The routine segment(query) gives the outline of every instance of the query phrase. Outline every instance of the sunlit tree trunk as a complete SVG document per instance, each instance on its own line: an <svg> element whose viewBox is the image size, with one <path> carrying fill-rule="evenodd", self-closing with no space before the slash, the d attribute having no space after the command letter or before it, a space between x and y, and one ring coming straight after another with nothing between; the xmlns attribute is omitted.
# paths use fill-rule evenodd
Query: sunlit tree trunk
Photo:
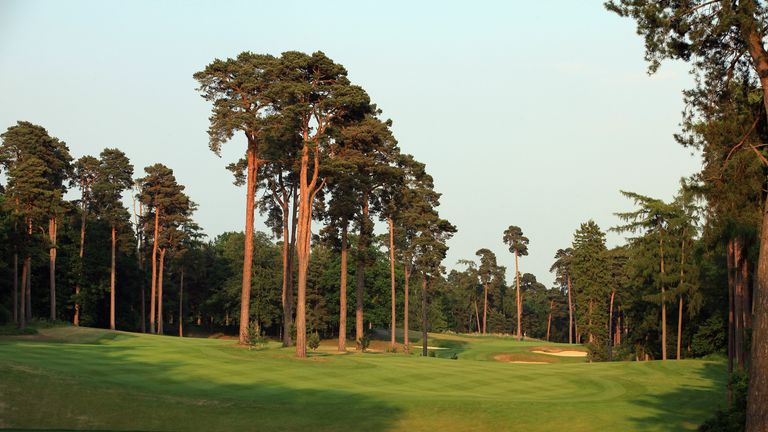
<svg viewBox="0 0 768 432"><path fill-rule="evenodd" d="M409 289L410 271L409 266L407 263L404 267L404 321L403 325L404 333L404 351L407 352L409 351Z"/></svg>
<svg viewBox="0 0 768 432"><path fill-rule="evenodd" d="M254 139L256 137L249 136L247 154L246 208L244 250L244 255L242 279L239 332L239 344L245 345L247 340L250 311L250 296L252 272L253 251L254 213L256 186L256 179L258 166L257 151L256 145Z"/></svg>
<svg viewBox="0 0 768 432"><path fill-rule="evenodd" d="M184 278L184 265L181 266L180 275L179 300L179 317L178 321L179 327L179 332L178 330L179 337L183 337L183 300Z"/></svg>
<svg viewBox="0 0 768 432"><path fill-rule="evenodd" d="M571 298L571 291L573 287L571 283L571 274L567 275L568 283L568 343L571 344L573 343L573 301Z"/></svg>
<svg viewBox="0 0 768 432"><path fill-rule="evenodd" d="M157 284L157 334L164 334L163 323L163 279L164 261L164 257L166 252L166 248L161 248L160 251L159 266L159 270Z"/></svg>
<svg viewBox="0 0 768 432"><path fill-rule="evenodd" d="M81 289L80 284L83 278L84 270L84 245L85 237L86 215L86 208L84 203L81 217L80 236L79 259L80 265L78 277L75 288L75 299L73 325L79 326L80 318L80 293Z"/></svg>
<svg viewBox="0 0 768 432"><path fill-rule="evenodd" d="M26 288L29 276L29 258L25 258L22 265L21 288L20 302L19 319L19 328L24 329L26 328L27 316L25 309L26 301Z"/></svg>
<svg viewBox="0 0 768 432"><path fill-rule="evenodd" d="M426 275L423 275L422 282L422 356L427 357L428 355L428 309L427 292L428 284Z"/></svg>
<svg viewBox="0 0 768 432"><path fill-rule="evenodd" d="M111 263L110 286L110 329L115 330L115 281L116 259L116 232L114 223L111 228Z"/></svg>
<svg viewBox="0 0 768 432"><path fill-rule="evenodd" d="M155 319L156 315L157 279L157 254L159 239L159 219L162 209L158 206L155 210L154 232L153 239L152 262L151 289L150 294L150 333L156 333L156 324Z"/></svg>
<svg viewBox="0 0 768 432"><path fill-rule="evenodd" d="M340 297L339 328L338 351L342 352L346 352L347 318L347 228L348 222L344 221L342 226L341 239L341 257L340 286Z"/></svg>
<svg viewBox="0 0 768 432"><path fill-rule="evenodd" d="M56 280L55 275L57 247L56 249L57 233L57 221L55 217L50 217L48 231L50 245L49 252L49 277L50 299L50 320L53 321L56 319Z"/></svg>
<svg viewBox="0 0 768 432"><path fill-rule="evenodd" d="M389 232L390 271L391 291L391 348L394 349L396 345L396 297L395 274L394 227L392 218L388 218Z"/></svg>
<svg viewBox="0 0 768 432"><path fill-rule="evenodd" d="M554 303L553 299L550 302L550 309L549 313L547 326L546 341L549 342L550 338L551 322L552 318L552 314Z"/></svg>
<svg viewBox="0 0 768 432"><path fill-rule="evenodd" d="M517 314L517 328L516 333L518 341L522 340L521 318L522 314L522 308L520 288L519 267L519 255L517 249L515 249L515 253L516 285L516 292Z"/></svg>
<svg viewBox="0 0 768 432"><path fill-rule="evenodd" d="M662 360L667 360L667 330L666 309L665 286L664 280L665 278L665 264L663 238L662 238L660 233L659 243L660 241L660 274L661 296L661 311L662 343Z"/></svg>
<svg viewBox="0 0 768 432"><path fill-rule="evenodd" d="M19 324L19 310L18 303L19 299L18 286L18 253L15 252L13 256L13 262L14 260L13 269L13 319L15 324Z"/></svg>
<svg viewBox="0 0 768 432"><path fill-rule="evenodd" d="M482 330L482 334L487 334L487 318L488 296L488 288L487 284L484 284L484 310L483 317Z"/></svg>
<svg viewBox="0 0 768 432"><path fill-rule="evenodd" d="M612 339L611 336L613 328L613 308L615 296L615 289L613 289L611 293L610 299L609 314L607 339L608 347L608 356L609 360L612 360L612 348L611 343Z"/></svg>
<svg viewBox="0 0 768 432"><path fill-rule="evenodd" d="M360 232L358 238L356 275L356 330L357 350L361 352L362 348L360 342L364 335L364 316L363 312L365 283L365 272L368 248L368 236L367 227L369 212L368 195L364 193L360 224Z"/></svg>
<svg viewBox="0 0 768 432"><path fill-rule="evenodd" d="M479 316L479 312L477 304L477 301L472 302L474 303L475 314L477 327L476 328L476 329L479 334L481 330L481 326Z"/></svg>

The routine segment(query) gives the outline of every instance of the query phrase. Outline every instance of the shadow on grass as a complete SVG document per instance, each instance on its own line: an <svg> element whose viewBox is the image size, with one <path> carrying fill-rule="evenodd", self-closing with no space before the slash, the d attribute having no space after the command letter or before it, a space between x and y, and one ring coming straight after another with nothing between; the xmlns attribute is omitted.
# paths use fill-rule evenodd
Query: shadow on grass
<svg viewBox="0 0 768 432"><path fill-rule="evenodd" d="M649 415L633 417L631 420L635 425L634 431L652 431L667 430L671 431L688 430L696 430L698 426L712 416L717 408L723 406L726 402L726 393L727 377L725 365L721 362L706 362L695 372L704 382L698 386L688 385L680 386L669 392L645 396L634 401L635 404L653 413Z"/></svg>
<svg viewBox="0 0 768 432"><path fill-rule="evenodd" d="M310 388L313 377L324 373L315 362L308 362L306 367L285 364L285 371L277 363L259 364L258 358L251 361L222 358L222 369L211 375L208 370L217 368L217 361L199 357L205 354L192 348L187 352L189 361L172 359L145 360L153 353L128 346L105 345L90 347L55 343L25 354L23 345L0 351L0 427L12 427L16 430L131 430L154 431L177 430L266 430L275 431L314 430L318 431L355 430L362 425L370 432L390 430L401 414L401 409L366 395L330 388ZM247 368L274 368L276 373L248 374ZM242 371L242 379L238 380L238 371ZM199 369L189 369L199 364Z"/></svg>

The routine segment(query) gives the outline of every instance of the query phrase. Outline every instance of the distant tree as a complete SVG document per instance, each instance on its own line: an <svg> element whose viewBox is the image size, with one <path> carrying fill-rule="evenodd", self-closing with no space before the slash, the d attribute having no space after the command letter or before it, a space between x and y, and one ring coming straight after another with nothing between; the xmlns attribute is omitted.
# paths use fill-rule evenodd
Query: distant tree
<svg viewBox="0 0 768 432"><path fill-rule="evenodd" d="M86 222L89 214L95 206L92 190L97 177L100 161L96 158L92 156L83 156L76 161L74 165L74 173L73 182L81 190L81 197L79 202L81 215L79 257L78 272L77 281L75 287L75 298L73 324L79 327L80 319L80 298L81 284L83 279L84 253L84 249L86 233Z"/></svg>
<svg viewBox="0 0 768 432"><path fill-rule="evenodd" d="M667 360L667 319L666 306L669 300L666 293L669 282L666 270L667 264L665 254L671 240L670 227L671 220L676 217L675 209L670 205L660 200L630 192L622 191L623 195L633 200L640 207L635 211L615 214L627 224L615 227L613 230L620 233L625 232L641 232L654 238L658 244L659 270L658 282L660 291L659 303L661 307L662 360Z"/></svg>
<svg viewBox="0 0 768 432"><path fill-rule="evenodd" d="M483 248L477 251L476 254L480 259L480 264L477 271L479 278L484 290L483 311L482 333L487 334L488 293L489 287L492 282L495 275L497 266L495 254L488 249Z"/></svg>
<svg viewBox="0 0 768 432"><path fill-rule="evenodd" d="M568 300L569 327L568 334L568 343L574 343L573 332L574 325L573 312L572 285L570 266L573 252L572 248L566 248L564 249L558 249L554 257L555 261L550 268L550 272L555 272L557 282L567 290Z"/></svg>
<svg viewBox="0 0 768 432"><path fill-rule="evenodd" d="M273 107L270 92L274 84L275 60L273 56L243 52L234 59L221 60L217 59L201 71L194 74L194 78L200 83L199 91L203 93L203 98L213 103L208 132L210 138L209 147L215 154L220 155L221 146L236 134L242 132L248 140L245 159L247 171L246 180L246 204L244 258L240 312L239 344L245 345L248 334L252 269L254 217L257 174L268 141L262 139L262 135L273 112Z"/></svg>
<svg viewBox="0 0 768 432"><path fill-rule="evenodd" d="M522 340L521 325L522 303L520 293L519 267L518 266L519 256L524 256L528 255L528 247L529 239L523 235L522 231L519 227L511 225L503 234L503 242L508 245L510 252L514 253L515 259L516 294L517 316L517 325L516 334L518 340Z"/></svg>
<svg viewBox="0 0 768 432"><path fill-rule="evenodd" d="M602 353L607 329L607 309L608 291L610 286L609 275L609 264L605 242L605 234L593 220L581 224L579 229L575 232L572 246L573 252L570 265L577 305L577 320L580 330L586 333L588 342L596 350ZM575 339L580 343L580 331Z"/></svg>
<svg viewBox="0 0 768 432"><path fill-rule="evenodd" d="M116 233L118 224L129 225L129 213L122 203L122 193L133 185L133 166L125 153L115 148L107 148L101 152L100 159L93 185L93 195L99 217L109 225L111 230L111 259L110 282L110 329L115 330L115 270L117 237Z"/></svg>

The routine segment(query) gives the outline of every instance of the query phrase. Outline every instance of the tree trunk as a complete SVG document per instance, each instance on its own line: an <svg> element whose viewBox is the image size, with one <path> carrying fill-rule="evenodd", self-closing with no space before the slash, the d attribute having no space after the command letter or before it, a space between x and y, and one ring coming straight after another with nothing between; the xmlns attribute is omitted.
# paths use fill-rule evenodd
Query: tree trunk
<svg viewBox="0 0 768 432"><path fill-rule="evenodd" d="M571 344L573 343L573 300L571 300L571 291L572 287L571 282L571 275L569 274L567 275L568 283L568 343Z"/></svg>
<svg viewBox="0 0 768 432"><path fill-rule="evenodd" d="M182 264L180 274L179 304L179 317L178 321L179 327L179 337L183 337L183 299L184 277L184 268Z"/></svg>
<svg viewBox="0 0 768 432"><path fill-rule="evenodd" d="M607 339L608 347L608 355L609 361L612 361L612 348L611 344L612 338L611 338L613 327L613 308L615 296L615 289L611 291L609 311L608 330L608 335Z"/></svg>
<svg viewBox="0 0 768 432"><path fill-rule="evenodd" d="M156 315L157 273L157 254L159 239L159 217L162 210L161 206L155 209L155 216L153 240L152 261L151 289L150 294L150 333L156 334L156 324L155 319Z"/></svg>
<svg viewBox="0 0 768 432"><path fill-rule="evenodd" d="M258 165L256 145L252 137L248 136L247 163L246 211L245 224L244 255L242 279L239 332L239 343L244 346L247 342L250 311L250 296L252 272L253 250L254 213L256 186L256 180Z"/></svg>
<svg viewBox="0 0 768 432"><path fill-rule="evenodd" d="M157 282L157 333L161 335L164 334L163 323L163 279L164 261L164 257L166 252L166 248L161 248L160 251L159 266L159 270Z"/></svg>
<svg viewBox="0 0 768 432"><path fill-rule="evenodd" d="M667 360L667 335L666 312L665 285L664 287L665 269L664 249L663 240L660 233L660 275L661 297L661 311L662 343L662 360Z"/></svg>
<svg viewBox="0 0 768 432"><path fill-rule="evenodd" d="M26 329L27 315L25 310L27 290L26 289L29 276L29 263L30 259L26 257L23 262L22 268L21 285L20 305L19 316L19 329Z"/></svg>
<svg viewBox="0 0 768 432"><path fill-rule="evenodd" d="M681 361L681 343L682 333L683 311L683 305L684 301L682 295L681 295L679 299L678 323L677 340L677 346L676 359Z"/></svg>
<svg viewBox="0 0 768 432"><path fill-rule="evenodd" d="M341 239L341 260L340 283L340 301L339 330L338 351L342 352L346 352L347 318L347 227L348 223L344 221L342 226Z"/></svg>
<svg viewBox="0 0 768 432"><path fill-rule="evenodd" d="M483 335L487 334L487 316L488 294L488 288L487 284L484 284L484 308L482 328L482 333Z"/></svg>
<svg viewBox="0 0 768 432"><path fill-rule="evenodd" d="M55 217L51 217L49 220L49 226L48 231L50 244L49 253L49 277L50 299L50 320L52 321L56 320L56 280L55 276L56 262L56 256L57 250L56 246L57 234L57 222Z"/></svg>
<svg viewBox="0 0 768 432"><path fill-rule="evenodd" d="M26 290L26 301L25 308L26 312L27 322L31 321L32 317L31 296L31 284L32 276L31 261L31 257L27 257L27 265L28 269L27 273Z"/></svg>
<svg viewBox="0 0 768 432"><path fill-rule="evenodd" d="M291 207L291 223L290 240L287 260L285 302L286 309L284 310L283 323L283 340L284 346L291 346L293 342L292 339L293 315L293 289L294 285L293 280L293 270L295 261L296 241L297 214L298 200L298 193L294 186L292 195L293 204ZM288 345L285 345L286 341Z"/></svg>
<svg viewBox="0 0 768 432"><path fill-rule="evenodd" d="M115 266L116 258L116 233L114 223L111 228L111 263L110 286L110 329L115 330L115 276L116 264Z"/></svg>
<svg viewBox="0 0 768 432"><path fill-rule="evenodd" d="M546 341L549 342L550 338L550 331L551 327L552 313L554 301L552 300L551 299L550 306L550 310L548 318L547 330L546 337Z"/></svg>
<svg viewBox="0 0 768 432"><path fill-rule="evenodd" d="M83 278L84 272L84 245L85 237L86 215L86 210L84 203L81 218L80 236L79 259L80 265L78 277L75 288L75 299L73 325L79 326L80 318L80 293L81 289L80 284Z"/></svg>
<svg viewBox="0 0 768 432"><path fill-rule="evenodd" d="M474 305L476 320L477 327L476 328L478 333L480 333L481 329L481 326L479 317L479 313L477 303L475 300Z"/></svg>
<svg viewBox="0 0 768 432"><path fill-rule="evenodd" d="M360 231L358 239L357 252L356 283L356 332L357 350L361 352L362 348L360 342L364 335L364 316L363 311L365 283L365 272L368 248L368 230L367 226L369 212L368 195L364 193L360 224Z"/></svg>
<svg viewBox="0 0 768 432"><path fill-rule="evenodd" d="M760 244L757 273L757 283L753 298L754 314L752 321L752 332L751 355L749 366L749 386L748 390L746 432L760 432L768 429L768 200L765 199L760 237ZM764 93L768 93L768 77L762 79ZM764 94L764 103L768 104L768 94Z"/></svg>
<svg viewBox="0 0 768 432"><path fill-rule="evenodd" d="M396 346L396 297L395 274L394 227L392 218L388 218L389 232L390 271L391 289L391 348L394 350Z"/></svg>
<svg viewBox="0 0 768 432"><path fill-rule="evenodd" d="M19 321L19 307L18 300L19 302L18 283L18 253L15 252L13 256L13 262L14 260L13 269L13 319L14 323L18 325Z"/></svg>
<svg viewBox="0 0 768 432"><path fill-rule="evenodd" d="M516 285L516 291L517 313L517 329L516 333L518 341L522 340L521 318L522 314L522 308L520 288L519 269L519 255L517 249L515 249L515 253Z"/></svg>
<svg viewBox="0 0 768 432"><path fill-rule="evenodd" d="M407 263L404 267L404 321L403 325L404 333L404 351L407 352L409 351L409 287L410 271L409 266Z"/></svg>
<svg viewBox="0 0 768 432"><path fill-rule="evenodd" d="M733 239L729 239L727 243L726 263L727 265L728 291L728 372L729 378L733 372L735 352L734 298L735 287L734 268L734 244ZM729 401L731 392L730 383L729 385Z"/></svg>
<svg viewBox="0 0 768 432"><path fill-rule="evenodd" d="M423 275L422 284L422 356L427 357L428 355L428 309L427 292L428 284L426 275Z"/></svg>

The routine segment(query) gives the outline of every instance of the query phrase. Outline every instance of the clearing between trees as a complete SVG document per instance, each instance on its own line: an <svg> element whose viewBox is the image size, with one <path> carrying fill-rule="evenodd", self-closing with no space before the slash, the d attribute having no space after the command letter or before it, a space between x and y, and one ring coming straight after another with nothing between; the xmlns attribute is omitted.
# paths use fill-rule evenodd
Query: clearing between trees
<svg viewBox="0 0 768 432"><path fill-rule="evenodd" d="M693 430L717 408L725 405L726 364L721 360L701 360L589 363L582 357L554 356L572 351L581 352L580 345L549 344L538 340L517 342L513 337L430 334L429 344L435 357L375 352L360 354L332 354L335 345L324 343L306 359L295 359L293 350L270 341L265 348L250 350L236 346L233 340L182 338L73 327L42 328L37 336L0 336L0 428L146 430L296 430L305 428L323 431L364 428L369 431L424 430L462 431L467 430L581 431L604 430L663 431Z"/></svg>

